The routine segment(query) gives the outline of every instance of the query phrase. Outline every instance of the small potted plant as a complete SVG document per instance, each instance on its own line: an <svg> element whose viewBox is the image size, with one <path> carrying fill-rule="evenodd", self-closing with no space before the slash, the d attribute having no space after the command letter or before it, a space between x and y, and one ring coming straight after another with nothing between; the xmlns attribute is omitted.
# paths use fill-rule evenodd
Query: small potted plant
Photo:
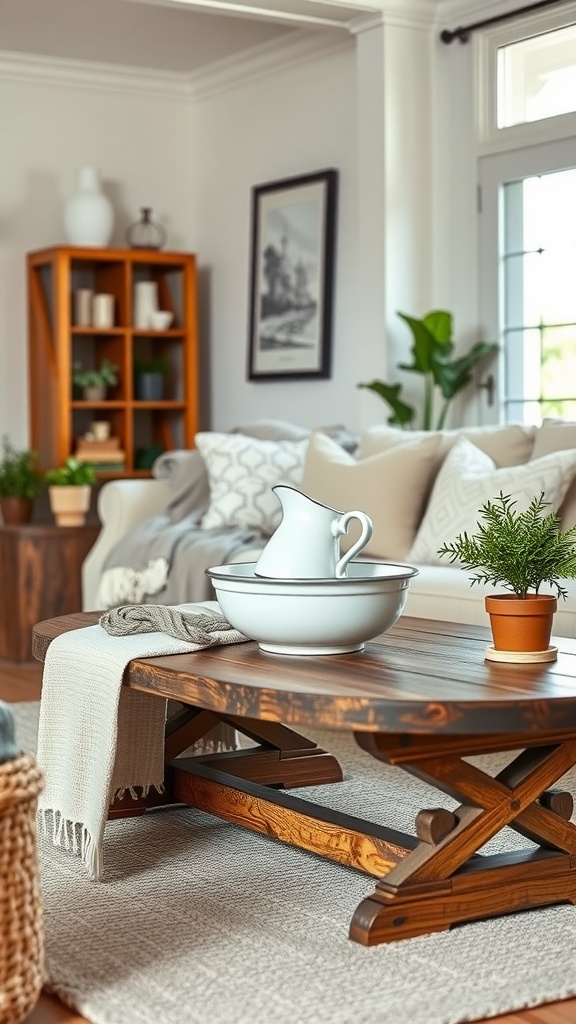
<svg viewBox="0 0 576 1024"><path fill-rule="evenodd" d="M90 463L82 462L71 455L61 467L46 471L44 479L48 486L50 505L58 526L76 526L84 524L86 516L90 503L91 487L96 478L95 470Z"/></svg>
<svg viewBox="0 0 576 1024"><path fill-rule="evenodd" d="M118 365L113 363L105 358L98 369L83 370L80 363L74 362L72 379L74 385L82 390L84 399L88 401L100 401L105 398L107 387L116 385L118 381Z"/></svg>
<svg viewBox="0 0 576 1024"><path fill-rule="evenodd" d="M490 619L494 646L487 649L487 658L498 661L550 661L556 658L556 647L550 647L553 617L557 607L557 599L567 598L567 591L560 581L576 577L576 526L566 531L561 531L559 515L545 510L550 506L542 494L533 498L525 512L515 509L517 502L500 492L499 498L485 503L479 511L478 532L472 536L462 532L452 543L443 545L437 552L442 556L448 556L451 563L458 560L465 570L477 570L470 578L472 584L481 583L500 585L508 592L485 597L485 603ZM540 586L547 583L557 594L539 594Z"/></svg>
<svg viewBox="0 0 576 1024"><path fill-rule="evenodd" d="M10 441L8 435L3 435L0 459L0 506L4 523L13 525L29 522L31 518L35 499L40 487L41 479L37 466L37 453L30 450L17 450Z"/></svg>

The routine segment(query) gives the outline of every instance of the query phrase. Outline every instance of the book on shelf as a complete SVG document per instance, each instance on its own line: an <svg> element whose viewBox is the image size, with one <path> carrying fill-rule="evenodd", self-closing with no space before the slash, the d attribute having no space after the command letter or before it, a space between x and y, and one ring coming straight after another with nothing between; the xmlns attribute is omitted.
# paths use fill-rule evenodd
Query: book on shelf
<svg viewBox="0 0 576 1024"><path fill-rule="evenodd" d="M79 437L76 441L76 452L86 452L97 453L95 452L114 453L120 449L120 439L117 437L110 437L104 440L94 440L84 437Z"/></svg>
<svg viewBox="0 0 576 1024"><path fill-rule="evenodd" d="M89 462L98 465L101 463L125 463L125 452L121 450L117 450L113 452L98 452L96 453L76 452L75 458L80 462Z"/></svg>

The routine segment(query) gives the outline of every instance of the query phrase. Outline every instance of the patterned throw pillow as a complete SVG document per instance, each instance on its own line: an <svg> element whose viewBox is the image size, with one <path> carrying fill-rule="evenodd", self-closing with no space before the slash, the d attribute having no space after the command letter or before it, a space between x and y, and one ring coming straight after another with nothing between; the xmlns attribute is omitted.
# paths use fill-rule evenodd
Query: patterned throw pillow
<svg viewBox="0 0 576 1024"><path fill-rule="evenodd" d="M268 535L272 534L281 521L281 504L271 488L280 483L300 486L308 438L297 441L282 440L278 441L264 440L239 434L205 432L196 434L195 442L205 462L210 486L210 504L201 521L201 528L206 529L233 527L255 528Z"/></svg>
<svg viewBox="0 0 576 1024"><path fill-rule="evenodd" d="M426 564L449 565L448 559L439 557L437 550L444 543L451 543L461 532L476 533L479 517L479 511L485 502L497 498L501 491L517 502L516 509L523 512L534 497L543 492L552 512L557 510L576 472L576 451L557 452L518 466L497 468L491 458L462 436L448 454L436 478L425 514L408 557L411 562Z"/></svg>

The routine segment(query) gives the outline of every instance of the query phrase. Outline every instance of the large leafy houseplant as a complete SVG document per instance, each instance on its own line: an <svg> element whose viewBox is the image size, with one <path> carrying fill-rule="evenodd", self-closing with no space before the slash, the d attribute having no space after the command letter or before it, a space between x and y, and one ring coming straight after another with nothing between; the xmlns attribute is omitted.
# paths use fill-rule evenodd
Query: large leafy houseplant
<svg viewBox="0 0 576 1024"><path fill-rule="evenodd" d="M477 533L471 536L464 532L438 549L439 556L448 556L451 563L458 561L465 570L472 571L471 585L483 583L502 587L508 593L485 597L486 607L490 614L495 650L507 652L529 651L541 653L542 657L531 660L551 660L549 644L553 615L557 607L557 598L565 599L568 595L562 580L576 577L576 526L562 532L560 517L555 513L546 511L549 506L543 493L534 497L525 511L517 511L517 502L500 492L499 496L481 506ZM540 628L532 640L525 639L516 620L510 634L506 627L513 616L521 616ZM538 593L544 583L556 591L556 595ZM494 660L515 660L511 658L500 658L494 655Z"/></svg>
<svg viewBox="0 0 576 1024"><path fill-rule="evenodd" d="M422 375L424 390L421 424L416 423L416 409L402 398L402 383L390 384L378 379L357 385L374 392L388 404L392 413L388 420L390 424L405 428L420 425L424 430L443 429L450 403L455 396L472 381L472 371L479 362L495 352L498 347L496 343L483 341L475 343L465 355L454 359L453 318L452 313L442 310L432 310L420 319L399 312L398 316L409 326L413 338L411 363L398 363L398 369Z"/></svg>

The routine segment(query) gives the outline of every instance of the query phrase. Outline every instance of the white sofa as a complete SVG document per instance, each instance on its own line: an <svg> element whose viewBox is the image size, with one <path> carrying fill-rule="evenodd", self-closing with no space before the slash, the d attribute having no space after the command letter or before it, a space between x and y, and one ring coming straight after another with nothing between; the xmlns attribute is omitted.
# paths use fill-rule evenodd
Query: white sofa
<svg viewBox="0 0 576 1024"><path fill-rule="evenodd" d="M542 489L561 517L563 529L576 524L576 424L548 420L539 428L516 425L428 433L399 431L389 427L375 427L361 435L354 456L322 432L313 432L306 442L301 490L338 509L361 508L374 520L373 543L365 551L366 557L409 563L417 567L420 574L411 581L405 614L475 625L488 625L483 598L493 588L471 584L468 573L436 556L437 548L469 524L472 501L475 522L480 504L502 491L518 496L519 506ZM102 529L82 568L83 608L89 610L103 606L98 596L105 563L116 543L144 521L163 513L175 499L172 479L114 480L101 487L98 508ZM556 635L576 637L576 580L564 581L569 594L566 601L559 601L554 628ZM256 543L226 561L253 561L267 540L261 536ZM218 485L218 476L210 476L210 466L207 460L209 485ZM310 433L294 427L298 437L306 437ZM162 592L153 599L162 602Z"/></svg>

